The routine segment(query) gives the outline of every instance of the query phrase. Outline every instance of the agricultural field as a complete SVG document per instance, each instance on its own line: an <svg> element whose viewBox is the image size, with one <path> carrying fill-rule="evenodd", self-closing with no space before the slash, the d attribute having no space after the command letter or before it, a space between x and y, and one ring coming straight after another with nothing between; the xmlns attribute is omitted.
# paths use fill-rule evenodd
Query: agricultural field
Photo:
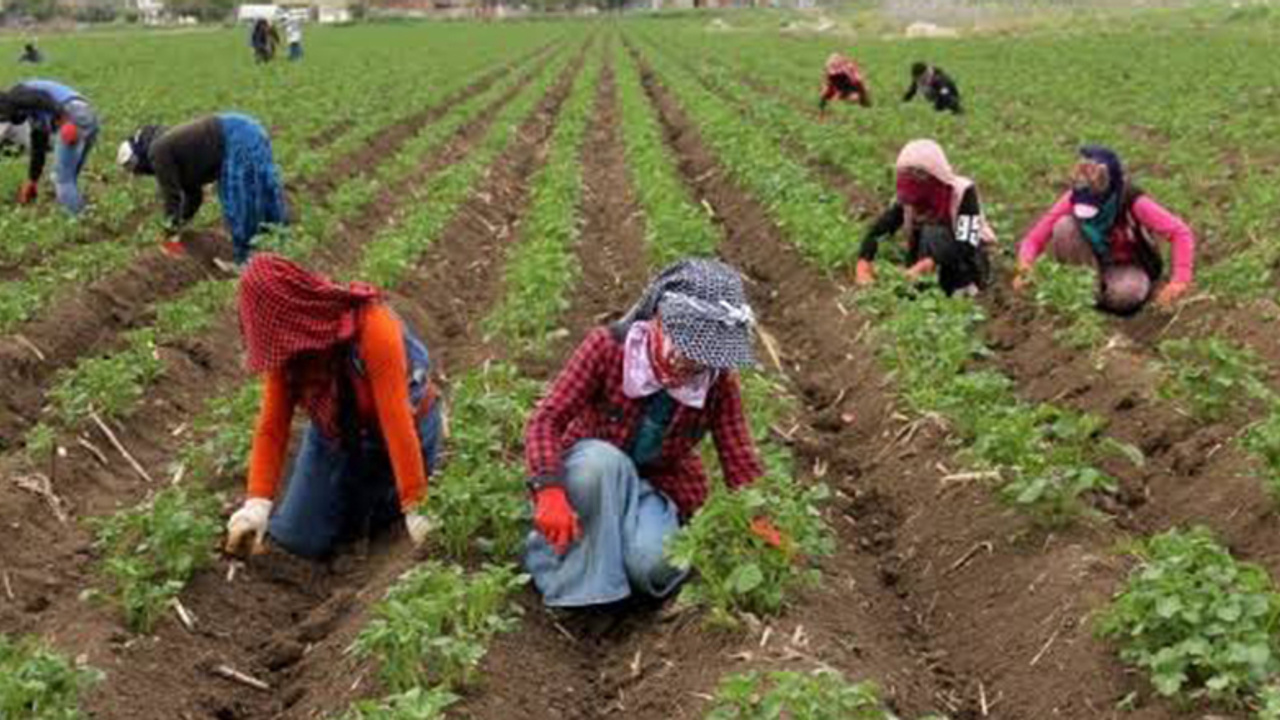
<svg viewBox="0 0 1280 720"><path fill-rule="evenodd" d="M93 207L73 222L47 197L34 207L0 209L0 719L305 720L778 718L885 720L1280 718L1280 532L1280 347L1274 342L1280 257L1280 68L1274 59L1280 12L1257 5L1117 15L1101 25L1063 20L947 39L793 32L787 15L763 12L528 22L370 25L308 31L305 61L254 66L242 32L96 33L48 38L42 74L79 87L101 110L105 127L81 183ZM424 507L437 527L420 552L402 538L374 539L319 565L277 551L242 561L218 553L225 519L240 501L259 388L244 372L232 280L213 266L231 253L213 201L184 235L185 258L165 255L153 182L128 178L112 164L115 146L142 122L174 123L224 109L254 113L270 129L296 223L291 234L259 241L333 277L377 283L427 342L448 403L449 437ZM753 433L769 473L748 491L718 491L667 551L698 571L677 600L578 613L547 612L517 564L529 521L521 450L524 420L561 364L590 327L623 314L658 267L683 256L717 256L742 270L761 329L760 365L742 378ZM1091 281L1044 266L1026 291L1010 289L1016 241L1065 188L1076 147L1087 142L1114 145L1142 187L1190 222L1197 235L1196 286L1178 307L1120 319L1094 312ZM876 285L855 290L851 273L864 229L892 200L897 149L915 137L937 138L960 173L976 178L998 239L995 287L975 300L914 287L882 256ZM872 108L816 107L823 61L836 49L855 55L876 95ZM935 61L958 79L968 111L958 118L901 99L914 60ZM0 164L0 198L14 196L26 162ZM775 548L749 531L766 514L787 538Z"/></svg>

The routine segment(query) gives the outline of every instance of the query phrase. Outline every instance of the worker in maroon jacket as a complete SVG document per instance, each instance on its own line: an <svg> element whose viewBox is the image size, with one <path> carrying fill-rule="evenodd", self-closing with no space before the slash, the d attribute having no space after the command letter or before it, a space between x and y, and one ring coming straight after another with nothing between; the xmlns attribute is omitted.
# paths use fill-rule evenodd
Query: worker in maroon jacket
<svg viewBox="0 0 1280 720"><path fill-rule="evenodd" d="M856 102L864 107L870 107L871 101L869 89L860 69L852 60L841 54L833 53L827 60L824 70L824 85L819 104L820 112L825 113L827 106L831 100L836 99L848 102Z"/></svg>
<svg viewBox="0 0 1280 720"><path fill-rule="evenodd" d="M589 332L530 419L526 431L526 460L535 503L534 528L527 545L526 566L549 607L576 607L614 602L637 592L660 598L674 590L688 573L665 560L664 541L701 507L708 494L708 481L696 448L708 430L714 439L727 486L736 490L764 474L744 413L736 369L753 363L751 340L753 317L737 272L713 260L684 260L666 269L656 278L637 305L618 323ZM776 537L776 530L758 521L757 534Z"/></svg>

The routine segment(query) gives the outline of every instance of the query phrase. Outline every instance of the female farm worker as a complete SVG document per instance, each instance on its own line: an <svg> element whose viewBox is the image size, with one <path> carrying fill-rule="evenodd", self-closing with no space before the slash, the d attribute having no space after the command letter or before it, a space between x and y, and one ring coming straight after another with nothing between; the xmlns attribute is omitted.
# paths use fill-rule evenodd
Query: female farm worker
<svg viewBox="0 0 1280 720"><path fill-rule="evenodd" d="M850 102L856 102L865 107L869 107L871 103L869 90L859 68L853 61L841 54L834 53L829 56L824 69L824 86L819 105L820 111L824 113L829 102L834 99Z"/></svg>
<svg viewBox="0 0 1280 720"><path fill-rule="evenodd" d="M669 267L656 278L635 307L618 323L590 331L529 419L526 429L526 459L534 501L534 530L528 540L525 564L548 606L577 607L615 602L635 592L661 598L674 590L687 574L664 559L664 541L700 508L708 494L707 479L696 448L708 430L713 437L727 486L738 489L764 474L744 416L736 368L752 364L752 314L736 271L712 260L684 260ZM761 521L755 531L766 539L772 529Z"/></svg>
<svg viewBox="0 0 1280 720"><path fill-rule="evenodd" d="M909 142L901 151L896 162L896 199L872 226L863 240L856 268L856 281L860 286L874 283L873 265L880 239L902 230L907 240L908 275L914 279L936 271L940 287L948 294L960 291L971 294L986 286L989 269L985 246L996 241L995 234L985 219L973 180L956 175L941 148L934 140L920 139Z"/></svg>
<svg viewBox="0 0 1280 720"><path fill-rule="evenodd" d="M57 201L71 214L78 214L85 205L78 188L78 178L95 143L99 129L99 120L93 107L79 92L54 80L26 80L0 94L0 121L16 126L25 125L29 128L28 150L30 155L27 179L21 186L18 197L19 204L27 204L37 199L39 179L43 171L50 147L54 150L54 182Z"/></svg>
<svg viewBox="0 0 1280 720"><path fill-rule="evenodd" d="M1155 300L1162 306L1171 306L1189 290L1193 277L1195 238L1186 224L1129 182L1120 159L1111 149L1099 146L1083 147L1073 173L1073 186L1034 225L1021 243L1015 288L1021 288L1031 281L1031 268L1046 249L1059 262L1096 267L1099 281L1099 304L1103 309L1122 314L1134 312L1147 302L1163 271L1163 262L1150 234L1162 236L1171 244L1172 276Z"/></svg>
<svg viewBox="0 0 1280 720"><path fill-rule="evenodd" d="M425 346L384 301L378 290L360 283L338 285L279 256L264 252L250 262L240 281L238 303L248 369L263 376L263 401L255 429L245 503L229 520L227 550L234 553L251 543L256 549L267 532L274 542L296 555L319 559L331 554L337 544L401 521L415 544L421 544L428 533L429 521L412 509L423 499L439 448L441 415L429 377L429 358ZM279 510L270 516L289 441L294 406L302 406L310 420Z"/></svg>
<svg viewBox="0 0 1280 720"><path fill-rule="evenodd" d="M167 224L171 232L177 231L194 217L203 204L203 185L217 182L224 221L231 236L236 266L242 266L248 259L253 238L273 224L284 225L288 222L283 188L268 134L255 119L241 114L226 113L204 117L172 128L156 125L143 126L119 147L117 161L125 169L137 175L155 175L163 201Z"/></svg>

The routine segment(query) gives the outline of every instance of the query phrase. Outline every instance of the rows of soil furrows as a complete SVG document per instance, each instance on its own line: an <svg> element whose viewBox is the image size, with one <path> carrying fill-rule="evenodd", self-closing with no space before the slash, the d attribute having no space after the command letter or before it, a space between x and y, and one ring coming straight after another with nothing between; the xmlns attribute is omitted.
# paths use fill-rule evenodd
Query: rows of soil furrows
<svg viewBox="0 0 1280 720"><path fill-rule="evenodd" d="M123 632L114 611L77 602L79 592L93 581L92 554L84 527L53 521L39 500L6 485L4 511L21 542L6 546L2 562L17 599L0 607L0 626L7 632L37 632L108 672L109 678L90 699L89 708L103 717L262 717L297 703L307 692L306 688L256 694L208 674L211 663L224 663L269 678L277 689L281 684L274 671L289 668L301 658L302 643L320 640L348 607L353 590L344 591L345 569L358 579L359 561L328 568L273 555L240 572L232 583L226 580L227 564L197 576L183 600L197 619L196 634L189 634L176 623L162 622L154 638L132 637ZM235 318L229 313L190 347L166 350L166 376L149 403L116 432L143 465L156 471L172 461L178 446L174 434L210 394L241 380ZM318 250L317 261L323 266L349 258L381 228L375 219L394 220L400 209L393 200L412 197L410 190L430 173L467 155L497 119L501 130L518 118L506 110L533 105L540 82L525 83L565 65L563 58L552 66L537 62L507 90L472 111L473 121L459 128L450 143L419 148L418 170L404 175L398 184L381 188L331 242L341 250ZM69 501L75 518L101 513L150 491L111 455L109 467L97 467L91 457L74 450L60 464L54 487ZM273 633L279 628L292 628L276 642ZM227 478L234 488L241 478Z"/></svg>
<svg viewBox="0 0 1280 720"><path fill-rule="evenodd" d="M996 354L993 363L1018 381L1022 395L1094 413L1109 420L1109 434L1142 449L1148 460L1141 470L1120 461L1105 468L1122 480L1122 492L1115 498L1102 497L1100 508L1113 516L1105 524L1052 534L1030 532L992 506L984 489L932 485L941 473L927 457L918 473L929 481L917 493L901 478L893 478L886 494L911 511L911 525L925 530L899 557L909 559L904 576L926 619L940 619L937 643L966 675L983 679L987 697L1006 696L1007 710L1015 717L1052 713L1074 717L1098 717L1131 690L1138 690L1141 716L1163 717L1174 710L1161 704L1145 704L1150 689L1143 678L1120 669L1107 646L1092 639L1089 618L1119 585L1125 568L1114 557L1114 547L1127 531L1156 532L1178 524L1209 524L1237 555L1277 571L1270 504L1249 468L1250 461L1235 444L1246 418L1238 414L1219 424L1196 423L1154 395L1160 379L1152 367L1156 339L1213 334L1254 345L1270 361L1274 351L1263 342L1256 306L1207 308L1208 303L1194 303L1171 317L1152 313L1138 319L1117 321L1113 328L1126 333L1097 353L1082 353L1060 346L1046 330L1052 320L1027 308L1026 300L998 290L987 305L993 317L988 334ZM806 159L829 186L856 200L858 191L847 186L852 177L820 167L824 158L783 143L784 148ZM953 572L937 572L976 547L980 552ZM723 78L717 71L715 83L702 76L705 88L714 91ZM937 442L936 429L927 428L922 439ZM898 545L914 529L903 526Z"/></svg>

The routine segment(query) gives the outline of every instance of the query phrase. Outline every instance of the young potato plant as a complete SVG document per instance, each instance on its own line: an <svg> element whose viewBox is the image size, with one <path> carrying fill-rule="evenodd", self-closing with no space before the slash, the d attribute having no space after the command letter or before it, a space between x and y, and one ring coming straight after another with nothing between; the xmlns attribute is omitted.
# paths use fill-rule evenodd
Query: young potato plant
<svg viewBox="0 0 1280 720"><path fill-rule="evenodd" d="M81 720L87 717L79 708L80 695L104 677L98 670L78 666L35 639L15 640L0 633L0 718L7 720Z"/></svg>
<svg viewBox="0 0 1280 720"><path fill-rule="evenodd" d="M1216 337L1190 339L1166 340L1159 345L1163 380L1159 391L1162 397L1172 400L1186 408L1192 416L1205 421L1219 421L1233 409L1252 401L1273 399L1274 395L1264 383L1264 367L1252 350Z"/></svg>
<svg viewBox="0 0 1280 720"><path fill-rule="evenodd" d="M81 361L74 367L60 371L53 387L49 393L49 402L53 417L60 424L68 427L84 421L90 413L96 412L105 417L121 417L131 413L144 396L145 386L162 372L163 364L158 355L154 330L147 328L127 334L125 350L108 356L89 358Z"/></svg>
<svg viewBox="0 0 1280 720"><path fill-rule="evenodd" d="M161 614L198 570L211 564L213 550L221 530L218 514L218 499L204 491L183 486L173 486L159 492L147 503L95 521L96 547L100 554L100 571L107 582L106 597L123 611L127 626L135 632L146 633L151 631Z"/></svg>
<svg viewBox="0 0 1280 720"><path fill-rule="evenodd" d="M1139 561L1124 588L1100 617L1097 630L1102 637L1116 641L1123 661L1148 671L1154 688L1163 696L1186 699L1208 699L1236 707L1248 701L1280 673L1280 647L1274 627L1280 616L1280 599L1267 572L1259 566L1236 561L1204 527L1185 531L1175 529L1136 544L1133 551Z"/></svg>
<svg viewBox="0 0 1280 720"><path fill-rule="evenodd" d="M1106 327L1104 319L1097 309L1096 273L1090 269L1053 262L1041 262L1035 266L1031 294L1034 303L1040 308L1058 317L1064 325L1054 332L1058 340L1069 347L1077 349L1087 349L1097 347L1106 337Z"/></svg>
<svg viewBox="0 0 1280 720"><path fill-rule="evenodd" d="M449 461L443 472L434 480L423 509L438 527L432 536L448 558L463 560L476 551L492 559L506 561L518 553L528 527L529 508L521 460L516 449L522 446L524 422L541 389L539 383L521 377L512 365L491 364L470 372L460 378L453 391Z"/></svg>
<svg viewBox="0 0 1280 720"><path fill-rule="evenodd" d="M809 559L833 553L835 541L818 508L829 498L829 489L823 484L806 485L794 479L792 458L786 447L771 439L770 426L793 413L793 400L761 373L749 372L742 375L744 407L767 474L748 487L732 492L719 483L694 518L667 543L666 552L675 566L697 569L697 574L683 592L684 599L707 607L709 624L734 628L741 613L776 614L781 610L788 595L797 588L817 584L821 573L808 565ZM778 546L765 541L751 529L758 518L767 519L780 534Z"/></svg>
<svg viewBox="0 0 1280 720"><path fill-rule="evenodd" d="M404 693L420 686L434 685L446 690L461 689L473 684L492 636L516 629L522 609L510 597L530 580L510 565L487 565L483 570L469 574L460 567L431 561L409 571L392 586L384 599L373 607L373 619L359 635L351 647L357 656L377 659L382 680L391 692Z"/></svg>
<svg viewBox="0 0 1280 720"><path fill-rule="evenodd" d="M896 716L884 705L877 685L869 681L850 683L838 671L820 670L809 674L792 671L750 672L730 675L722 680L711 703L705 720L776 720L783 717L789 720L897 720ZM945 720L935 715L920 720Z"/></svg>
<svg viewBox="0 0 1280 720"><path fill-rule="evenodd" d="M241 475L246 471L252 446L254 423L261 401L261 384L254 380L228 395L210 399L203 412L192 422L190 438L180 451L180 461L187 469L188 476L199 481L207 482L215 478L232 475Z"/></svg>
<svg viewBox="0 0 1280 720"><path fill-rule="evenodd" d="M420 687L415 687L407 691L393 695L383 699L358 702L350 711L341 716L340 720L446 720L445 710L459 700L458 696L442 688L433 688L426 690Z"/></svg>

